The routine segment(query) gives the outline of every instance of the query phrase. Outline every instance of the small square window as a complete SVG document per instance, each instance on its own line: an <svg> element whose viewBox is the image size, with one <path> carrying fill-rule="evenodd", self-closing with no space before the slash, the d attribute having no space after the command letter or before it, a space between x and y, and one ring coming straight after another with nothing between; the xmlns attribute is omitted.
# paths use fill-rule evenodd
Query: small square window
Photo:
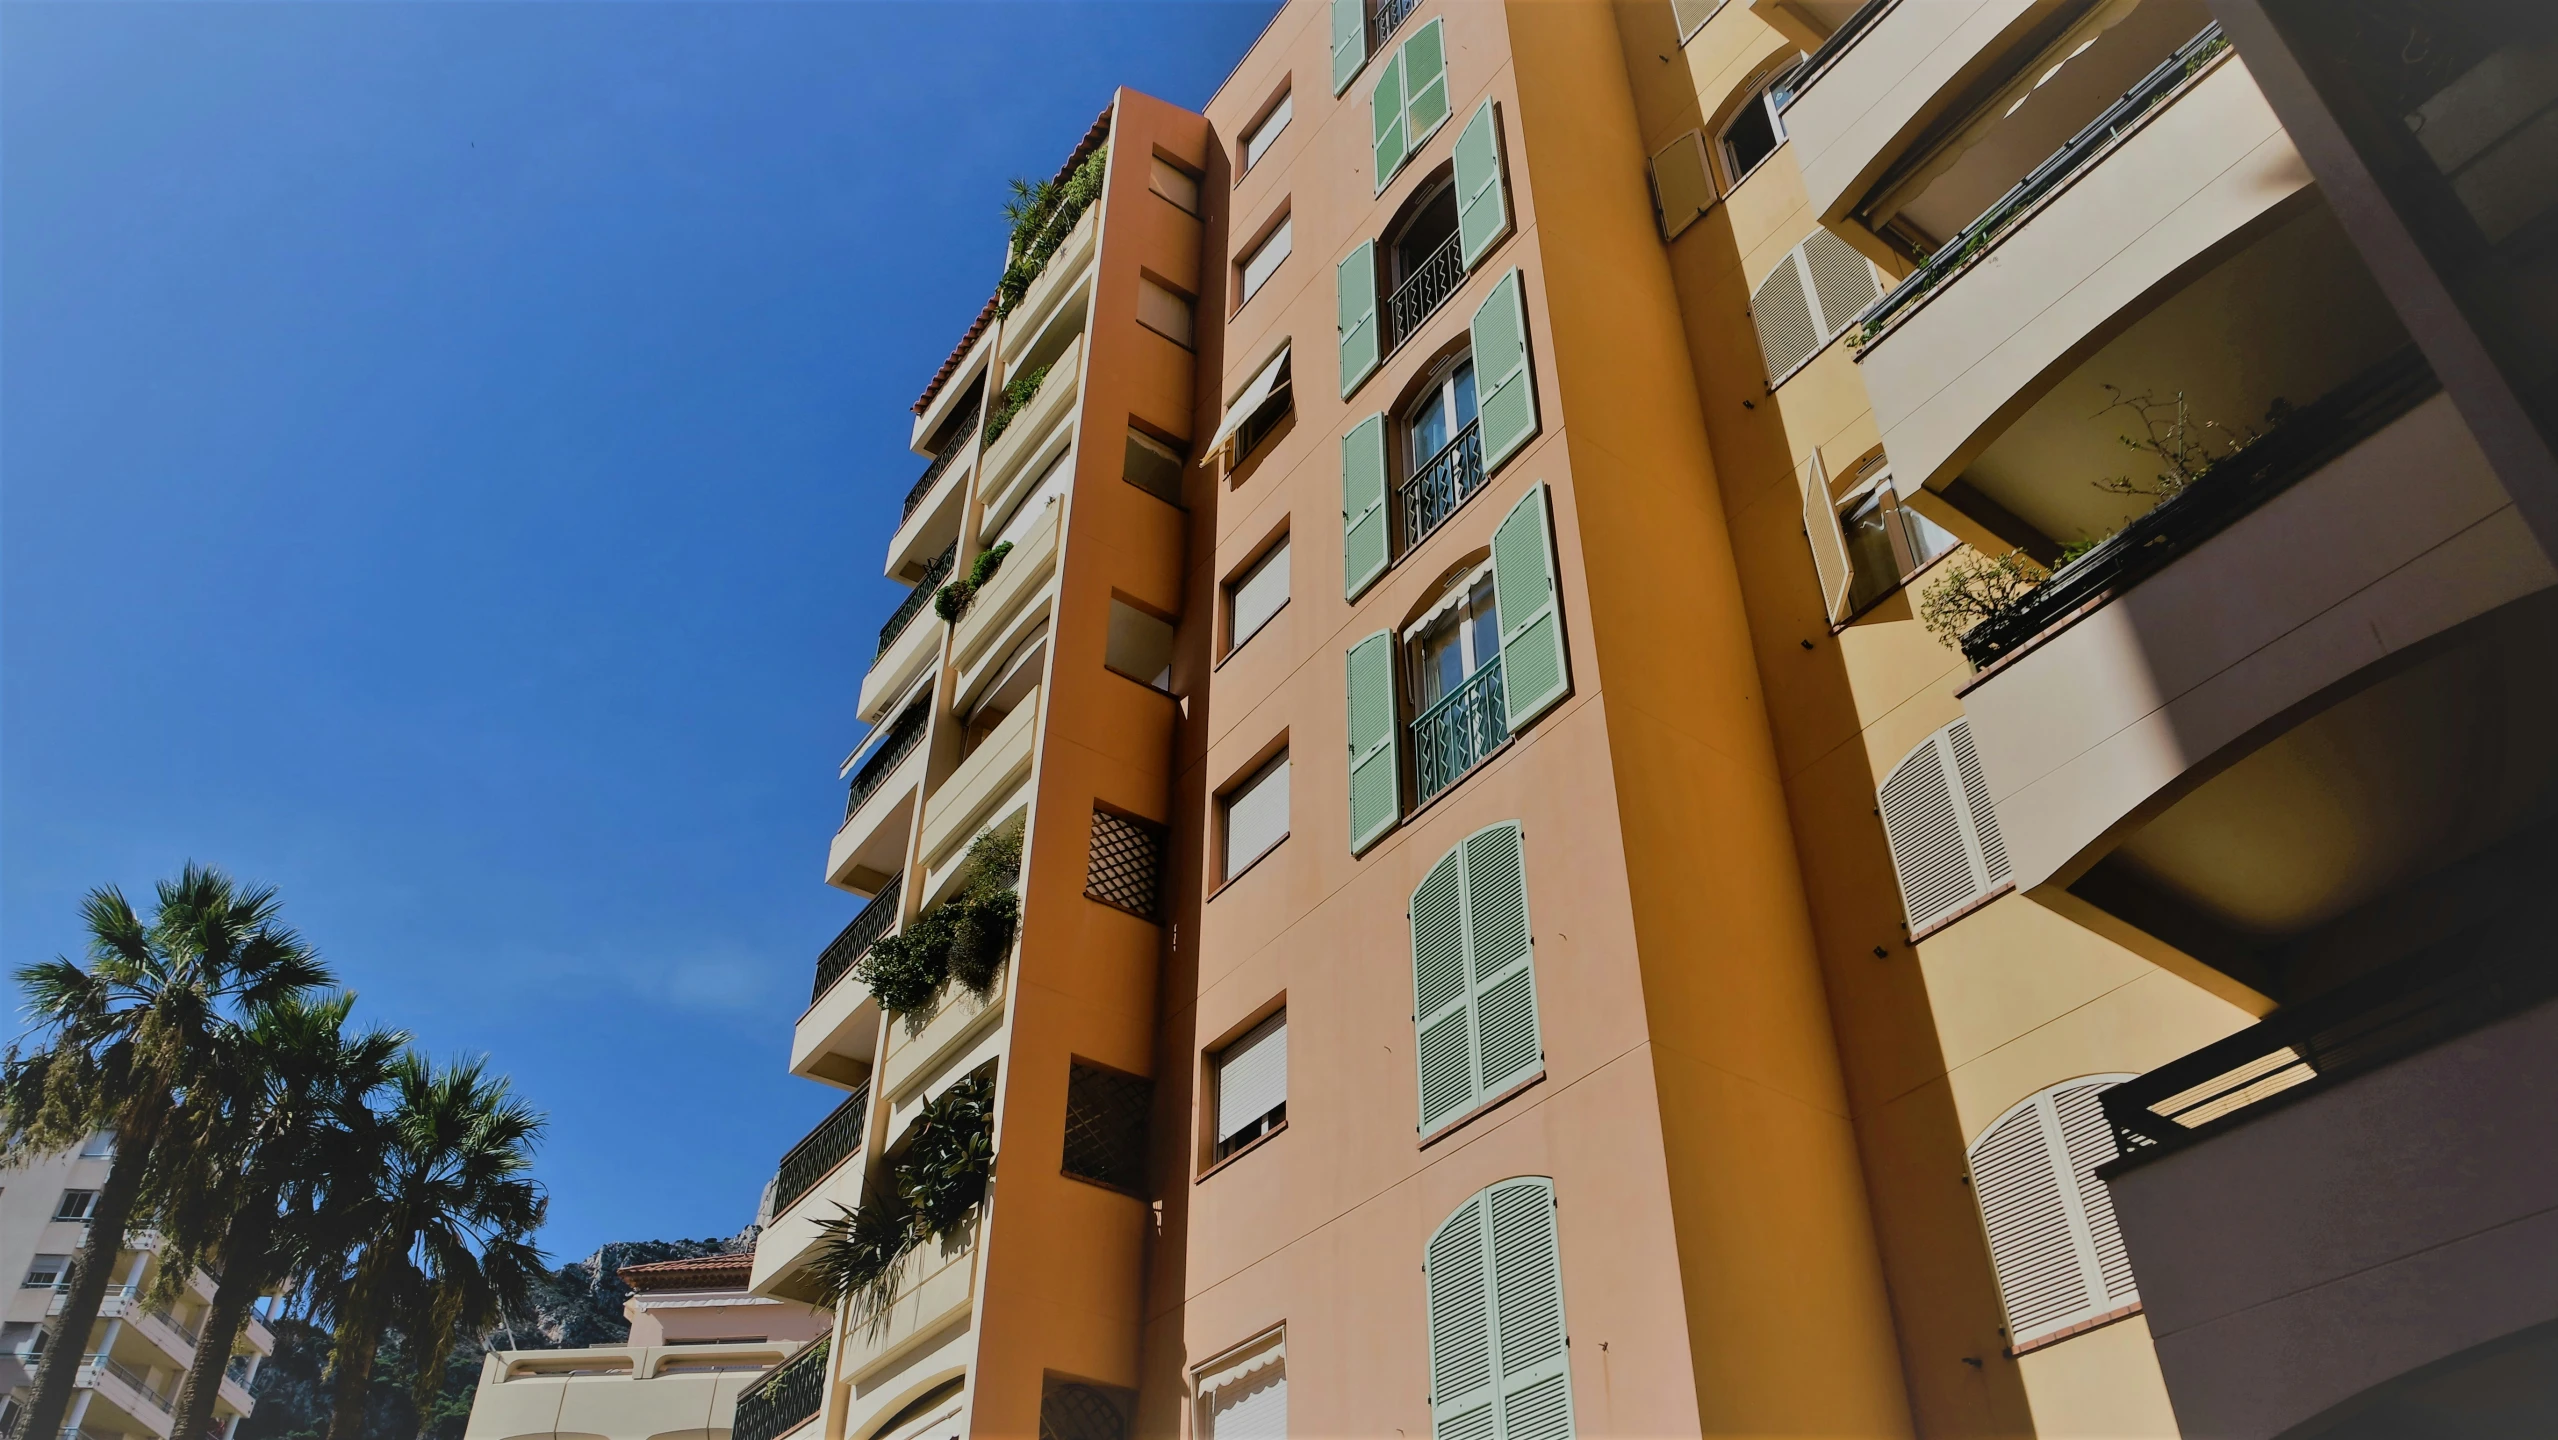
<svg viewBox="0 0 2558 1440"><path fill-rule="evenodd" d="M62 1194L53 1217L56 1221L87 1221L95 1209L98 1192L84 1189L67 1189Z"/></svg>
<svg viewBox="0 0 2558 1440"><path fill-rule="evenodd" d="M1285 750L1228 793L1222 803L1224 878L1231 880L1285 838L1289 831L1289 759Z"/></svg>
<svg viewBox="0 0 2558 1440"><path fill-rule="evenodd" d="M1216 1120L1213 1158L1221 1160L1285 1122L1287 1093L1286 1017L1285 1009L1261 1022L1213 1056L1213 1085Z"/></svg>
<svg viewBox="0 0 2558 1440"><path fill-rule="evenodd" d="M1289 541L1285 535L1228 586L1229 610L1229 652L1247 643L1288 602L1290 591Z"/></svg>

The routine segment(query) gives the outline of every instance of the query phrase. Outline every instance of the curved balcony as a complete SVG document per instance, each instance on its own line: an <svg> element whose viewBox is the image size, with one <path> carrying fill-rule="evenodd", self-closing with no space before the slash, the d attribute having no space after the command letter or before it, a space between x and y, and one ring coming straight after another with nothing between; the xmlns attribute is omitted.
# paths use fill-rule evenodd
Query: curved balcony
<svg viewBox="0 0 2558 1440"><path fill-rule="evenodd" d="M865 1129L872 1091L866 1086L856 1090L783 1157L776 1171L772 1219L758 1239L749 1287L760 1293L781 1294L812 1301L823 1298L798 1292L795 1274L822 1237L816 1222L838 1215L837 1207L854 1208L861 1198L865 1165L863 1160Z"/></svg>
<svg viewBox="0 0 2558 1440"><path fill-rule="evenodd" d="M1034 464L1075 411L1081 392L1081 364L1088 349L1085 336L1076 336L1052 362L1037 392L1005 421L1001 434L987 443L980 466L979 500L986 514L1003 514L1015 492L1038 479Z"/></svg>
<svg viewBox="0 0 2558 1440"><path fill-rule="evenodd" d="M847 1319L840 1374L857 1385L869 1375L894 1365L931 1336L968 1314L972 1303L978 1222L973 1222L967 1231L944 1240L925 1242L901 1262L893 1300L874 1320Z"/></svg>
<svg viewBox="0 0 2558 1440"><path fill-rule="evenodd" d="M962 675L959 691L965 695L982 664L1003 658L993 641L1010 636L1022 611L1045 591L1056 570L1063 505L1048 505L1047 512L1015 546L971 603L954 630L951 653L953 665Z"/></svg>

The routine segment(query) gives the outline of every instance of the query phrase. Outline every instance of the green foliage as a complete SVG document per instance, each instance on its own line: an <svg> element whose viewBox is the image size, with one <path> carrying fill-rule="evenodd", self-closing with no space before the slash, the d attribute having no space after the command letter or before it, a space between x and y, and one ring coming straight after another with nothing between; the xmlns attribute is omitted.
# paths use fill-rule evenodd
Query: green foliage
<svg viewBox="0 0 2558 1440"><path fill-rule="evenodd" d="M1960 637L1992 614L2026 595L2050 574L2020 550L1991 558L1967 549L1946 561L1938 576L1918 601L1918 615L1929 631L1949 646L1959 647Z"/></svg>
<svg viewBox="0 0 2558 1440"><path fill-rule="evenodd" d="M978 555L966 576L945 585L936 594L934 603L937 614L947 623L956 623L971 605L977 593L998 569L1013 547L1012 542L1001 542Z"/></svg>
<svg viewBox="0 0 2558 1440"><path fill-rule="evenodd" d="M899 1263L923 1243L946 1239L964 1229L983 1202L993 1163L993 1075L979 1074L959 1081L921 1108L883 1174L857 1209L838 1206L839 1216L816 1222L822 1234L807 1272L821 1290L836 1295L855 1317L877 1324L893 1303Z"/></svg>
<svg viewBox="0 0 2558 1440"><path fill-rule="evenodd" d="M997 314L1009 316L1092 203L1099 198L1107 168L1109 145L1105 142L1097 147L1064 178L1036 183L1019 177L1010 182L1012 194L1001 209L1011 228L1008 262L997 289Z"/></svg>
<svg viewBox="0 0 2558 1440"><path fill-rule="evenodd" d="M986 420L983 440L990 447L1008 427L1015 415L1035 397L1053 367L1049 365L1041 365L1016 376L1002 387L995 407Z"/></svg>
<svg viewBox="0 0 2558 1440"><path fill-rule="evenodd" d="M954 978L979 997L992 991L1017 933L1020 901L1016 891L1023 845L1023 822L1016 820L981 836L970 846L959 891L939 907L924 913L897 933L874 942L852 971L888 1012L912 1016L929 1015L947 983Z"/></svg>
<svg viewBox="0 0 2558 1440"><path fill-rule="evenodd" d="M2146 484L2121 475L2093 482L2098 488L2114 494L2145 497L2164 502L2204 479L2214 467L2238 454L2288 419L2292 409L2288 401L2278 396L2267 409L2263 430L2244 426L2233 429L2215 421L2194 421L2182 390L2162 401L2151 392L2129 395L2113 385L2104 386L2113 399L2101 414L2124 410L2141 426L2141 435L2120 434L2117 441L2161 467Z"/></svg>

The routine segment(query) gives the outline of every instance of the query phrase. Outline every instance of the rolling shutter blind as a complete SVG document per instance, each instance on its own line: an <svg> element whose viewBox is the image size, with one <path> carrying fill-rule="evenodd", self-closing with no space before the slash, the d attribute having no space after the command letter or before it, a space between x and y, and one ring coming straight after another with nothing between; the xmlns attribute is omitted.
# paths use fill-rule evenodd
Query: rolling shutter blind
<svg viewBox="0 0 2558 1440"><path fill-rule="evenodd" d="M1539 428L1529 356L1522 273L1514 268L1494 286L1470 321L1472 355L1479 388L1479 430L1484 472L1488 475L1526 444Z"/></svg>
<svg viewBox="0 0 2558 1440"><path fill-rule="evenodd" d="M1345 596L1355 600L1385 571L1389 563L1386 433L1383 415L1371 415L1343 435L1342 450Z"/></svg>
<svg viewBox="0 0 2558 1440"><path fill-rule="evenodd" d="M2011 1349L2133 1303L2138 1299L2107 1191L2092 1170L2115 1154L2096 1097L2128 1076L2101 1076L2075 1080L2033 1096L1997 1120L1970 1149L1972 1178L2009 1322Z"/></svg>
<svg viewBox="0 0 2558 1440"><path fill-rule="evenodd" d="M1409 153L1405 120L1405 93L1402 68L1404 52L1399 50L1381 62L1371 100L1372 144L1375 166L1375 191L1381 194Z"/></svg>
<svg viewBox="0 0 2558 1440"><path fill-rule="evenodd" d="M1454 185L1459 205L1460 261L1469 272L1511 228L1503 174L1498 119L1494 102L1486 99L1460 133L1453 154Z"/></svg>
<svg viewBox="0 0 2558 1440"><path fill-rule="evenodd" d="M1492 565L1497 609L1501 626L1502 681L1507 728L1514 735L1570 692L1568 657L1563 633L1551 533L1548 486L1539 482L1516 504L1494 532Z"/></svg>
<svg viewBox="0 0 2558 1440"><path fill-rule="evenodd" d="M1854 248L1827 230L1819 230L1786 255L1753 294L1751 311L1760 337L1770 385L1779 383L1818 352L1883 291L1873 266Z"/></svg>
<svg viewBox="0 0 2558 1440"><path fill-rule="evenodd" d="M1394 681L1394 643L1390 632L1377 632L1353 647L1347 654L1347 692L1350 847L1356 855L1389 831L1399 819L1399 788Z"/></svg>
<svg viewBox="0 0 2558 1440"><path fill-rule="evenodd" d="M1449 118L1451 107L1445 70L1444 21L1435 18L1415 32L1399 50L1401 82L1405 91L1405 153L1415 151Z"/></svg>
<svg viewBox="0 0 2558 1440"><path fill-rule="evenodd" d="M1574 1433L1569 1387L1567 1338L1552 1181L1543 1177L1522 1177L1491 1186L1462 1204L1435 1233L1425 1253L1431 1343L1434 1440L1568 1440Z"/></svg>
<svg viewBox="0 0 2558 1440"><path fill-rule="evenodd" d="M1924 741L1897 765L1879 788L1879 803L1913 938L2009 882L2010 869L1965 721L1959 720Z"/></svg>
<svg viewBox="0 0 2558 1440"><path fill-rule="evenodd" d="M1692 130L1679 136L1651 157L1650 165L1656 208L1664 239L1673 239L1705 212L1717 197L1701 134Z"/></svg>
<svg viewBox="0 0 2558 1440"><path fill-rule="evenodd" d="M1364 64L1367 57L1366 0L1332 0L1330 13L1333 92L1338 96L1347 88Z"/></svg>
<svg viewBox="0 0 2558 1440"><path fill-rule="evenodd" d="M1290 541L1284 537L1231 589L1230 649L1241 647L1286 604L1290 593Z"/></svg>
<svg viewBox="0 0 2558 1440"><path fill-rule="evenodd" d="M1812 356L1819 343L1808 294L1798 265L1799 251L1790 251L1752 295L1751 312L1762 346L1769 384L1774 385Z"/></svg>
<svg viewBox="0 0 2558 1440"><path fill-rule="evenodd" d="M1374 242L1364 242L1340 262L1336 269L1337 319L1341 364L1341 394L1345 400L1380 363L1381 349L1377 310L1377 277Z"/></svg>
<svg viewBox="0 0 2558 1440"><path fill-rule="evenodd" d="M1247 1130L1287 1101L1286 1027L1284 1010L1266 1020L1225 1049L1217 1059L1217 1140L1223 1142Z"/></svg>
<svg viewBox="0 0 2558 1440"><path fill-rule="evenodd" d="M1225 864L1226 878L1231 879L1288 835L1290 822L1288 789L1290 766L1285 754L1229 796L1226 802Z"/></svg>
<svg viewBox="0 0 2558 1440"><path fill-rule="evenodd" d="M1816 450L1808 461L1803 480L1803 520L1815 564L1825 614L1834 623L1844 621L1850 612L1854 573L1831 494L1825 465Z"/></svg>
<svg viewBox="0 0 2558 1440"><path fill-rule="evenodd" d="M1420 1095L1420 1129L1426 1134L1538 1071L1543 1065L1524 877L1523 834L1517 822L1506 822L1475 833L1442 857L1414 893L1410 910L1414 964L1416 1044Z"/></svg>

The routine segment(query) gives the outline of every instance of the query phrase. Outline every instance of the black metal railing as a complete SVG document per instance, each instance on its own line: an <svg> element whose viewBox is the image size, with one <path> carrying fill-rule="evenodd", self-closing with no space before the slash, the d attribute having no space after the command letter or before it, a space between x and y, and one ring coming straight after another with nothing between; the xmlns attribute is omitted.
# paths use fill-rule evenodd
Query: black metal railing
<svg viewBox="0 0 2558 1440"><path fill-rule="evenodd" d="M869 1092L866 1084L851 1095L781 1159L775 1181L774 1214L780 1214L809 1193L827 1175L857 1151L861 1142Z"/></svg>
<svg viewBox="0 0 2558 1440"><path fill-rule="evenodd" d="M2216 22L2193 37L2068 141L1892 289L1870 304L1857 318L1860 345L1876 341L1894 317L1928 295L1993 244L2035 204L2092 161L2115 138L2178 91L2226 42Z"/></svg>
<svg viewBox="0 0 2558 1440"><path fill-rule="evenodd" d="M2277 1012L2267 1020L2102 1093L2101 1101L2122 1162L2155 1157L2256 1118L2268 1102L2297 1100L2558 995L2558 968L2543 951L2507 944L2478 945L2474 932ZM2482 948L2486 958L2447 964L2445 953Z"/></svg>
<svg viewBox="0 0 2558 1440"><path fill-rule="evenodd" d="M2130 589L2420 403L2440 386L2421 354L2410 346L2309 405L2297 409L2273 429L2058 570L2048 580L1978 623L1961 637L1961 649L1974 667L1983 667L2020 648L2063 621L2093 609Z"/></svg>
<svg viewBox="0 0 2558 1440"><path fill-rule="evenodd" d="M1430 315L1436 312L1461 285L1465 275L1461 254L1461 236L1453 232L1399 284L1389 297L1387 346L1389 354L1410 338Z"/></svg>
<svg viewBox="0 0 2558 1440"><path fill-rule="evenodd" d="M1485 485L1479 423L1470 420L1453 439L1397 487L1397 510L1401 528L1398 553L1407 552L1421 543Z"/></svg>
<svg viewBox="0 0 2558 1440"><path fill-rule="evenodd" d="M888 734L856 772L850 783L845 813L847 824L864 802L920 743L929 719L930 700L928 692L909 704L892 723Z"/></svg>
<svg viewBox="0 0 2558 1440"><path fill-rule="evenodd" d="M1421 0L1376 0L1369 14L1369 52L1373 57L1418 6Z"/></svg>
<svg viewBox="0 0 2558 1440"><path fill-rule="evenodd" d="M818 1414L822 1406L830 1341L822 1337L739 1393L733 1413L732 1440L777 1440Z"/></svg>
<svg viewBox="0 0 2558 1440"><path fill-rule="evenodd" d="M1828 70L1886 12L1898 4L1900 0L1867 0L1797 67L1787 85L1788 93L1778 107L1781 113Z"/></svg>
<svg viewBox="0 0 2558 1440"><path fill-rule="evenodd" d="M943 429L949 437L906 496L899 525L909 520L956 458L968 448L974 433L979 404L973 400Z"/></svg>
<svg viewBox="0 0 2558 1440"><path fill-rule="evenodd" d="M1410 723L1417 804L1428 800L1476 766L1508 739L1500 658L1494 656Z"/></svg>
<svg viewBox="0 0 2558 1440"><path fill-rule="evenodd" d="M957 541L955 540L937 557L882 628L874 663L879 655L884 655L895 641L931 601L935 591L949 575L955 563Z"/></svg>
<svg viewBox="0 0 2558 1440"><path fill-rule="evenodd" d="M868 948L889 930L898 916L902 886L902 876L891 879L822 951L816 963L811 1003L826 995Z"/></svg>

